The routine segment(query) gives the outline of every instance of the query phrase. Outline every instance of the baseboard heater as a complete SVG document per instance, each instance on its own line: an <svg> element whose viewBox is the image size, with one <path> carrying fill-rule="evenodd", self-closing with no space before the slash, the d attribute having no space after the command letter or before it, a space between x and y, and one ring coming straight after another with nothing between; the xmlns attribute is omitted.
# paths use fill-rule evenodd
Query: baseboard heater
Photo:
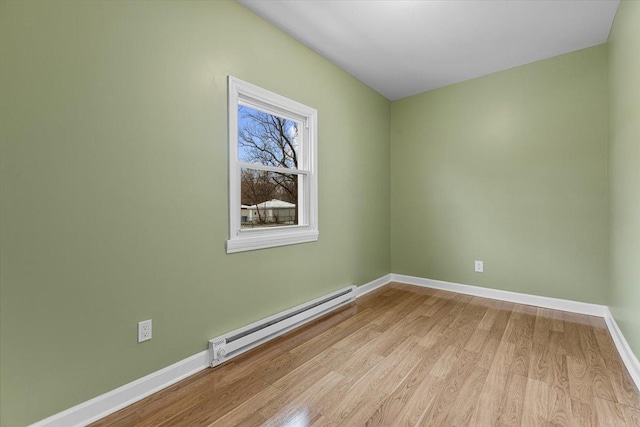
<svg viewBox="0 0 640 427"><path fill-rule="evenodd" d="M295 328L354 300L356 295L356 286L350 286L345 288L259 321L219 337L209 340L209 348L211 360L211 367L216 366L267 341L283 334Z"/></svg>

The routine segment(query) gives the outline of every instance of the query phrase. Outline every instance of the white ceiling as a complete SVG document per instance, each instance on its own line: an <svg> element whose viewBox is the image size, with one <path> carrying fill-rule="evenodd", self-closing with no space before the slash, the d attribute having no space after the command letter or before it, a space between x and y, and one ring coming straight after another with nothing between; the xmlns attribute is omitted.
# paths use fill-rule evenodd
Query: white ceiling
<svg viewBox="0 0 640 427"><path fill-rule="evenodd" d="M520 65L606 42L618 5L620 0L457 0L432 1L372 0L367 1L305 0L237 0L243 5L339 66L391 100L397 99Z"/></svg>

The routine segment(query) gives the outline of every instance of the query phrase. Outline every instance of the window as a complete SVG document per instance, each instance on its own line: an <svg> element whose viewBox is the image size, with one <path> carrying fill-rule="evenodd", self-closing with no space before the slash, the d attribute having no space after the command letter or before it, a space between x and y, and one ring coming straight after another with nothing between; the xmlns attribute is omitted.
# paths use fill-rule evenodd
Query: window
<svg viewBox="0 0 640 427"><path fill-rule="evenodd" d="M317 110L230 76L228 82L229 122L229 174L230 230L227 245L227 253L251 250L314 241L318 240L317 213L317 160L316 152L317 130Z"/></svg>

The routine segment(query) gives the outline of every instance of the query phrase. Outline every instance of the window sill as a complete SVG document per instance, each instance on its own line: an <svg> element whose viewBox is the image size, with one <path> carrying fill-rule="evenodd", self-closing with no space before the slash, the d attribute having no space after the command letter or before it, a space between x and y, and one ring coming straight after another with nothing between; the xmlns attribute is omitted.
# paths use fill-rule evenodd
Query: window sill
<svg viewBox="0 0 640 427"><path fill-rule="evenodd" d="M276 234L266 235L243 236L228 240L226 246L227 254L267 248L297 244L316 241L318 240L319 232L316 230L297 230L295 231L286 233L282 232Z"/></svg>

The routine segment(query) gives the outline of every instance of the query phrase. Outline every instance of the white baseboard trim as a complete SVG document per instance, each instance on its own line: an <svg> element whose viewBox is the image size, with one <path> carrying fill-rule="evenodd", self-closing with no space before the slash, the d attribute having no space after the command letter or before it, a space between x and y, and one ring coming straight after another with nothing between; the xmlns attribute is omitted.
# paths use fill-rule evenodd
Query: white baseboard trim
<svg viewBox="0 0 640 427"><path fill-rule="evenodd" d="M393 281L392 280L392 274L388 274L381 277L358 287L357 286L356 293L356 298L358 298Z"/></svg>
<svg viewBox="0 0 640 427"><path fill-rule="evenodd" d="M629 373L637 388L640 389L640 362L630 347L628 343L608 307L607 310L607 314L604 318L611 336L622 359Z"/></svg>
<svg viewBox="0 0 640 427"><path fill-rule="evenodd" d="M56 427L85 426L136 402L200 371L209 366L209 352L206 350L201 352L148 375L54 415L33 424L29 427Z"/></svg>
<svg viewBox="0 0 640 427"><path fill-rule="evenodd" d="M606 317L608 313L607 307L603 305L594 304L527 294L481 287L454 283L399 274L392 274L392 281L436 289L493 299L551 309L571 312L601 317Z"/></svg>
<svg viewBox="0 0 640 427"><path fill-rule="evenodd" d="M210 358L209 349L201 352L141 378L61 412L33 424L29 427L67 427L72 426L76 427L85 426L109 415L198 372L210 366ZM391 282L391 273L358 287L355 292L357 298ZM294 326L297 327L302 326L302 323ZM315 317L305 322L312 321Z"/></svg>

